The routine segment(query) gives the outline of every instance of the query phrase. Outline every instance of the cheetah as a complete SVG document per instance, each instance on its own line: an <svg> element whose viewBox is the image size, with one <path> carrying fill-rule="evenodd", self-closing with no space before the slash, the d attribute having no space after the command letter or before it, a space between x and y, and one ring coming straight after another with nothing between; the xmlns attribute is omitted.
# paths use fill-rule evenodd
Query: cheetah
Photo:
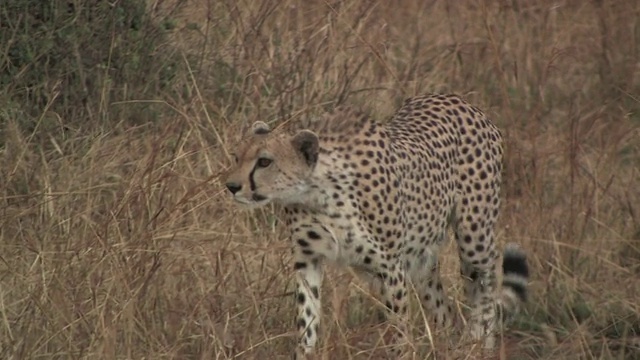
<svg viewBox="0 0 640 360"><path fill-rule="evenodd" d="M437 326L447 327L455 323L454 306L445 293L438 270L438 253L444 243L450 225L455 235L465 286L464 292L471 306L469 331L473 339L482 341L485 348L494 348L496 329L501 318L515 313L526 300L528 271L525 253L514 245L505 247L502 264L503 278L501 288L497 286L497 258L494 228L499 212L503 149L501 133L480 110L456 95L431 95L409 97L386 124L376 122L360 111L343 105L321 116L284 129L271 129L265 122L256 121L235 152L235 163L227 174L225 184L236 202L252 208L273 203L283 206L283 220L289 230L293 246L293 268L296 274L297 327L300 340L293 357L302 358L314 352L319 333L323 264L327 262L350 266L377 279L379 299L399 326L393 341L399 347L407 341L408 281L415 287L426 313L432 316Z"/></svg>

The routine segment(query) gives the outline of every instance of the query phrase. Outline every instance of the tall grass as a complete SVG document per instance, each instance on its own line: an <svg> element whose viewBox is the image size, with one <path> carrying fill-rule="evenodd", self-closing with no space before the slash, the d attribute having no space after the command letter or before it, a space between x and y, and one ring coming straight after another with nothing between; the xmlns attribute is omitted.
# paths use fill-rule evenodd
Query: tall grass
<svg viewBox="0 0 640 360"><path fill-rule="evenodd" d="M532 269L531 300L515 325L506 334L498 356L507 359L639 359L640 347L640 190L640 5L630 1L385 1L215 0L147 2L144 12L124 11L116 5L91 15L91 2L76 1L74 7L54 10L66 16L52 28L25 27L28 12L10 7L18 0L0 4L3 15L0 164L0 357L4 359L240 359L287 358L294 344L290 247L277 215L268 209L245 213L233 206L217 177L227 166L238 130L257 119L279 124L344 103L357 104L384 121L405 97L428 92L457 92L484 109L507 137L504 201L497 242L518 241L528 252ZM378 334L386 329L369 309L374 305L362 283L344 270L330 270L325 289L325 309L320 359L385 358ZM423 355L438 358L480 358L472 349L432 354L425 325L415 322L416 345ZM454 247L446 250L444 269L451 295L460 296ZM105 21L88 33L89 19ZM43 35L53 48L36 47ZM23 47L17 58L16 43Z"/></svg>

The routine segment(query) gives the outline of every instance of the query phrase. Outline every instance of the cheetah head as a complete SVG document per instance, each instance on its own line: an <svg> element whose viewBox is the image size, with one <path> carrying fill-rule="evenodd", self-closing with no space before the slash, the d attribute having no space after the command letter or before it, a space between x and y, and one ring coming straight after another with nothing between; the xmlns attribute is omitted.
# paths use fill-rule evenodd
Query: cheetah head
<svg viewBox="0 0 640 360"><path fill-rule="evenodd" d="M234 200L241 204L251 206L258 206L265 205L271 202L284 203L297 203L309 189L309 179L317 163L319 150L319 140L317 134L309 130L301 130L294 134L284 132L272 131L266 123L259 121L253 124L235 152L235 163L227 173L225 183L228 190L232 193Z"/></svg>

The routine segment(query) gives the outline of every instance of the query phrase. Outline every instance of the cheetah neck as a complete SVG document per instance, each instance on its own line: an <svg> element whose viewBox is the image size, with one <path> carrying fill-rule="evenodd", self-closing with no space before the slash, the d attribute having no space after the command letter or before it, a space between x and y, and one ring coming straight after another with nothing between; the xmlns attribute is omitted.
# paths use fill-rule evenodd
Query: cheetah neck
<svg viewBox="0 0 640 360"><path fill-rule="evenodd" d="M353 180L350 170L345 169L345 160L342 153L334 149L330 150L325 149L332 149L328 145L318 158L318 162L312 174L306 181L306 190L295 202L296 205L305 207L316 213L323 213L335 216L338 209L336 209L336 201L334 193L342 189L346 189Z"/></svg>

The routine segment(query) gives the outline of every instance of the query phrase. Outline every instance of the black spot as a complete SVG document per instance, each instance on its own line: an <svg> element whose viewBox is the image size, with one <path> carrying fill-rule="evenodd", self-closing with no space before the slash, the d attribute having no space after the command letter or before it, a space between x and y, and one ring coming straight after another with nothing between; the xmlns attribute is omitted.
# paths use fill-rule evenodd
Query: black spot
<svg viewBox="0 0 640 360"><path fill-rule="evenodd" d="M298 270L305 269L307 267L307 263L303 262L295 262L294 265L294 270Z"/></svg>
<svg viewBox="0 0 640 360"><path fill-rule="evenodd" d="M467 155L466 159L467 163L471 164L472 163L474 162L474 158L473 155L469 154L470 155Z"/></svg>
<svg viewBox="0 0 640 360"><path fill-rule="evenodd" d="M304 303L306 299L304 293L300 292L297 295L297 302L300 304Z"/></svg>
<svg viewBox="0 0 640 360"><path fill-rule="evenodd" d="M313 240L317 240L321 239L321 236L316 232L312 230L309 230L307 234L309 238Z"/></svg>
<svg viewBox="0 0 640 360"><path fill-rule="evenodd" d="M310 289L314 297L317 299L319 298L319 292L318 287L314 286L313 285Z"/></svg>
<svg viewBox="0 0 640 360"><path fill-rule="evenodd" d="M309 242L305 241L307 240L302 239L298 239L297 242L301 247L307 247L309 246Z"/></svg>
<svg viewBox="0 0 640 360"><path fill-rule="evenodd" d="M476 282L479 277L479 273L476 271L472 271L470 275L469 276L470 280Z"/></svg>

